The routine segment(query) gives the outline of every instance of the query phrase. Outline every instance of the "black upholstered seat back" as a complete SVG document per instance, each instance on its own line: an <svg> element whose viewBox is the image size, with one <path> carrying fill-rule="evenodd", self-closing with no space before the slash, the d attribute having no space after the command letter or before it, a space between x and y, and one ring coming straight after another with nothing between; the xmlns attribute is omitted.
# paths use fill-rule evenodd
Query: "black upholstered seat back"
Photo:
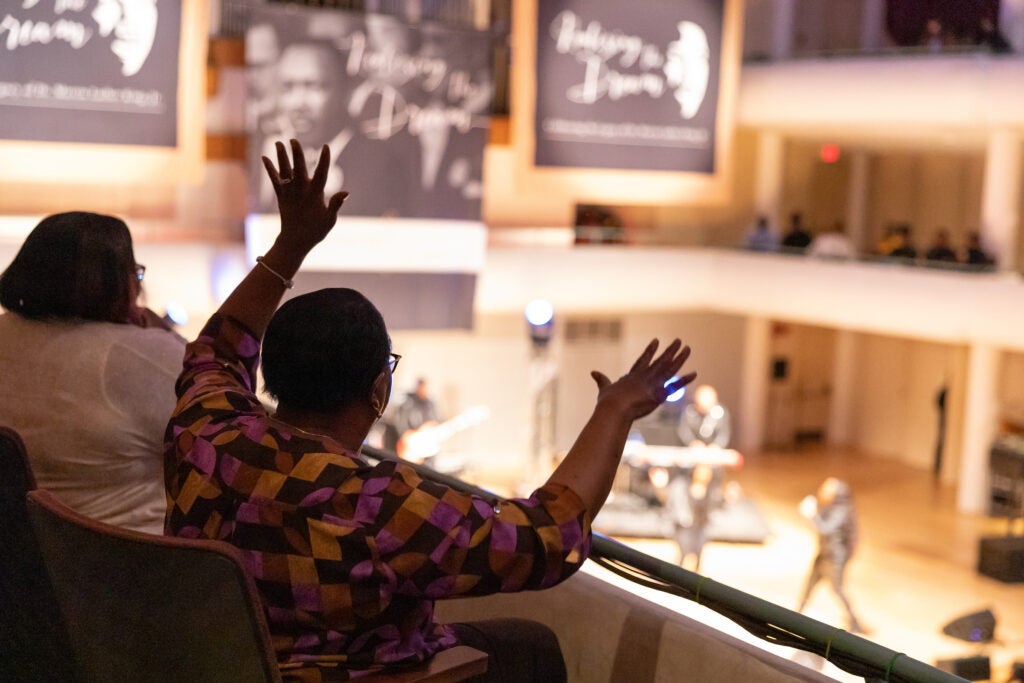
<svg viewBox="0 0 1024 683"><path fill-rule="evenodd" d="M27 509L65 621L80 670L87 681L136 680L143 681L280 681L263 613L252 580L245 574L234 549L224 543L154 536L111 527L72 512L44 490L30 493Z"/></svg>
<svg viewBox="0 0 1024 683"><path fill-rule="evenodd" d="M27 514L26 494L36 486L22 440L16 432L6 427L0 427L0 681L76 681L74 661L54 593L43 564Z"/></svg>

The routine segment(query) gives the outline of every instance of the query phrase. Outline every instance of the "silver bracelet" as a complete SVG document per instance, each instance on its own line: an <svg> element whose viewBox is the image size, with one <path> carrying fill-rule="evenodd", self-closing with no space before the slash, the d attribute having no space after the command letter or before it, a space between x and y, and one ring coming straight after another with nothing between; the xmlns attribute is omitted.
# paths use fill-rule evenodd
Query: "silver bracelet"
<svg viewBox="0 0 1024 683"><path fill-rule="evenodd" d="M285 288L289 289L293 288L294 283L293 280L286 278L266 264L265 261L264 256L258 256L256 259L256 263L264 268L279 279Z"/></svg>

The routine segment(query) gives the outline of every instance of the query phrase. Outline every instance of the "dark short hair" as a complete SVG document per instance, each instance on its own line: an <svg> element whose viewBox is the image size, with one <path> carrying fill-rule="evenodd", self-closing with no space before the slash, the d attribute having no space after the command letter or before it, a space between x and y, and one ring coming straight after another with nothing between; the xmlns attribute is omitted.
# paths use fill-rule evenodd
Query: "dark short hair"
<svg viewBox="0 0 1024 683"><path fill-rule="evenodd" d="M135 300L131 279L135 263L130 232L126 224L116 217L86 212L66 212L45 217L31 232L14 259L0 278L0 304L7 310L30 319L77 319L123 323L128 321Z"/></svg>
<svg viewBox="0 0 1024 683"><path fill-rule="evenodd" d="M346 288L332 288L319 290L293 298L280 307L269 324L263 340L263 371L265 390L282 404L298 409L324 414L331 414L346 406L369 400L374 380L386 366L391 345L383 317L372 303L358 291Z"/></svg>

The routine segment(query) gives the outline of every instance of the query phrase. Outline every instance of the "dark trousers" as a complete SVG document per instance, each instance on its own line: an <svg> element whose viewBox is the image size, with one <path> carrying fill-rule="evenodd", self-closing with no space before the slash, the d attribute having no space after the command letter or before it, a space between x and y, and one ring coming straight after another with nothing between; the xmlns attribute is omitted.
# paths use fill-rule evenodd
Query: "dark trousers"
<svg viewBox="0 0 1024 683"><path fill-rule="evenodd" d="M863 629L855 615L844 589L844 576L846 565L846 559L835 559L819 554L815 559L810 575L805 584L802 596L797 611L802 612L808 601L813 590L820 581L827 580L847 612L849 630L853 632L863 632Z"/></svg>
<svg viewBox="0 0 1024 683"><path fill-rule="evenodd" d="M506 683L564 683L567 679L566 667L556 635L546 625L530 620L507 618L450 624L460 643L485 652L489 655L487 672L469 680L475 683L491 682Z"/></svg>

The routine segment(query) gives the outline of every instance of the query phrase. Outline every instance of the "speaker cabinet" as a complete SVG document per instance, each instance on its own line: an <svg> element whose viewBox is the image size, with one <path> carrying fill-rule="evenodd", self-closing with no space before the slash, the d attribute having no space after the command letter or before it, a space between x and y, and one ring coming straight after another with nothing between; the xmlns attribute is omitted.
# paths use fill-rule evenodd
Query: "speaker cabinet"
<svg viewBox="0 0 1024 683"><path fill-rule="evenodd" d="M1008 583L1017 583L1024 582L1024 536L982 537L979 546L978 573Z"/></svg>
<svg viewBox="0 0 1024 683"><path fill-rule="evenodd" d="M988 681L991 677L990 657L986 656L971 656L953 659L939 660L936 664L937 668L970 681Z"/></svg>
<svg viewBox="0 0 1024 683"><path fill-rule="evenodd" d="M994 640L996 621L994 613L988 609L980 611L966 614L956 618L945 625L942 630L947 635L964 641L978 643Z"/></svg>

